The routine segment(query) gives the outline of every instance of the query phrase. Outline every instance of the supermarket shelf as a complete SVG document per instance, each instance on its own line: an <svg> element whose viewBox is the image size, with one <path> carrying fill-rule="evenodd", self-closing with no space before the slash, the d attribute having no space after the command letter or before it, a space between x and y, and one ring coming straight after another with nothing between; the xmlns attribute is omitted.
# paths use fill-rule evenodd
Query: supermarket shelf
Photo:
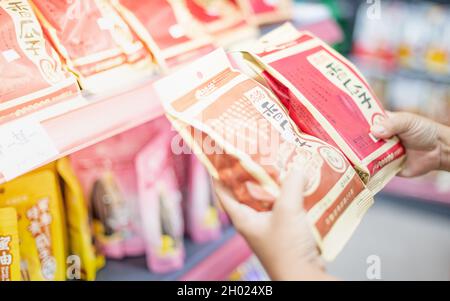
<svg viewBox="0 0 450 301"><path fill-rule="evenodd" d="M250 250L243 239L237 234L233 228L227 228L219 240L205 244L196 244L189 240L185 241L186 255L186 261L183 269L172 273L159 275L149 272L146 265L145 257L131 258L123 260L109 260L105 268L99 271L97 280L102 281L152 281L195 280L223 280L240 264L244 262L251 254Z"/></svg>
<svg viewBox="0 0 450 301"><path fill-rule="evenodd" d="M37 118L57 150L57 155L48 156L31 166L26 166L20 170L21 175L25 173L106 139L159 117L163 115L163 110L157 97L152 84L152 80L148 79L124 90L118 91L111 87L110 95L99 97L87 97L77 103L73 100L71 105L76 109L67 109L68 105L62 110L51 107L22 119L26 120L38 116ZM51 118L46 117L50 114Z"/></svg>
<svg viewBox="0 0 450 301"><path fill-rule="evenodd" d="M434 183L423 179L414 179L396 178L384 188L383 193L405 198L421 199L426 201L445 204L450 206L450 190L445 191L439 190Z"/></svg>

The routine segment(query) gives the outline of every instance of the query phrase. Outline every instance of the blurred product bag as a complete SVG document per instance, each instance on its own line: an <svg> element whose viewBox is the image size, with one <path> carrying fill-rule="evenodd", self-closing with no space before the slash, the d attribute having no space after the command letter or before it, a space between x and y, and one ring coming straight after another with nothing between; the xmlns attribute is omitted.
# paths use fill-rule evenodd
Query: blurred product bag
<svg viewBox="0 0 450 301"><path fill-rule="evenodd" d="M261 0L237 0L237 2L250 22L259 26L262 25L281 22L290 20L292 17L292 13L293 5L292 0L277 0L273 1Z"/></svg>
<svg viewBox="0 0 450 301"><path fill-rule="evenodd" d="M11 207L0 208L0 282L7 281L21 281L20 266L20 256L19 241L18 228L17 213L15 209Z"/></svg>

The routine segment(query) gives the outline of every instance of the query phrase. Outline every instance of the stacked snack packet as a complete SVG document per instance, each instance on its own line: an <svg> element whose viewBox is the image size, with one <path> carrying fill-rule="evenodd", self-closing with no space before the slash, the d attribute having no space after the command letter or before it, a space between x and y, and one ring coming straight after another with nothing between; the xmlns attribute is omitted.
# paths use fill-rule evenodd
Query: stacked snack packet
<svg viewBox="0 0 450 301"><path fill-rule="evenodd" d="M19 241L18 228L17 213L15 209L11 207L0 208L0 282L7 281L19 281L21 277L20 272L20 260Z"/></svg>
<svg viewBox="0 0 450 301"><path fill-rule="evenodd" d="M201 26L191 18L180 0L144 0L140 1L128 0L112 0L113 5L134 31L144 43L147 48L153 53L159 65L165 70L187 62L199 57L209 52L214 49L211 38L203 32Z"/></svg>
<svg viewBox="0 0 450 301"><path fill-rule="evenodd" d="M96 0L92 1L86 0L73 1L53 0L32 0L35 11L48 37L63 59L69 70L77 76L83 89L93 92L106 92L111 90L111 81L116 78L121 78L119 85L124 85L133 81L145 74L150 74L152 69L152 57L138 38L107 0Z"/></svg>
<svg viewBox="0 0 450 301"><path fill-rule="evenodd" d="M223 50L217 50L192 64L155 83L155 87L162 101L167 114L173 125L191 147L213 177L219 180L233 193L237 200L261 211L270 210L280 193L280 185L291 169L302 169L307 176L305 187L305 200L304 204L313 233L325 259L332 260L341 250L361 220L363 215L373 202L372 194L365 186L343 154L336 148L316 138L300 132L290 118L280 102L267 88L240 72L233 69ZM176 82L178 89L171 89Z"/></svg>
<svg viewBox="0 0 450 301"><path fill-rule="evenodd" d="M293 5L292 0L278 0L274 1L260 0L236 0L235 2L240 6L244 13L247 19L249 19L251 23L259 26L267 24L276 23L284 21L287 21L292 18L292 11Z"/></svg>
<svg viewBox="0 0 450 301"><path fill-rule="evenodd" d="M74 76L63 70L60 59L51 45L45 40L43 31L28 0L7 1L1 0L0 8L0 83L0 122L8 121L35 111L64 101L68 99L79 95L79 87Z"/></svg>

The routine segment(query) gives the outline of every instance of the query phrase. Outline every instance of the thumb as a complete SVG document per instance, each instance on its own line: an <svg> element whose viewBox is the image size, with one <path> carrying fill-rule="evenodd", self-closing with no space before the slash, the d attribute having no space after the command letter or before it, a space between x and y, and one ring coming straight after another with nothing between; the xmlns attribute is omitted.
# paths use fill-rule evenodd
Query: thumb
<svg viewBox="0 0 450 301"><path fill-rule="evenodd" d="M375 124L371 129L372 134L376 136L377 138L386 139L390 138L396 135L400 135L409 131L413 128L414 123L416 116L412 114L402 112L398 113L394 113L390 112L388 114L388 118L385 119L378 124Z"/></svg>
<svg viewBox="0 0 450 301"><path fill-rule="evenodd" d="M289 173L283 182L280 195L274 205L273 211L274 217L279 217L282 219L288 215L296 215L303 210L303 195L304 191L305 177L304 172L296 167L294 167Z"/></svg>

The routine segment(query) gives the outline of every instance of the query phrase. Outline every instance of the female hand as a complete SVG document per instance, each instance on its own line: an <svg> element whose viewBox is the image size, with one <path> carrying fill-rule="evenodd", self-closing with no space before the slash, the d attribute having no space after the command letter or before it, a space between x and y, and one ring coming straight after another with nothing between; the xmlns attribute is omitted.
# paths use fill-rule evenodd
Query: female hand
<svg viewBox="0 0 450 301"><path fill-rule="evenodd" d="M229 215L238 232L242 234L266 270L272 280L332 280L333 278L325 273L323 264L306 218L306 214L303 208L303 176L301 172L295 170L286 178L279 198L275 203L272 212L258 212L234 199L228 190L219 183L215 184L217 194L225 210Z"/></svg>
<svg viewBox="0 0 450 301"><path fill-rule="evenodd" d="M388 118L372 128L372 133L378 138L387 139L397 135L400 139L406 149L407 158L404 168L398 175L405 177L414 177L423 175L433 170L450 170L450 129L431 120L411 113L392 113L388 112Z"/></svg>

